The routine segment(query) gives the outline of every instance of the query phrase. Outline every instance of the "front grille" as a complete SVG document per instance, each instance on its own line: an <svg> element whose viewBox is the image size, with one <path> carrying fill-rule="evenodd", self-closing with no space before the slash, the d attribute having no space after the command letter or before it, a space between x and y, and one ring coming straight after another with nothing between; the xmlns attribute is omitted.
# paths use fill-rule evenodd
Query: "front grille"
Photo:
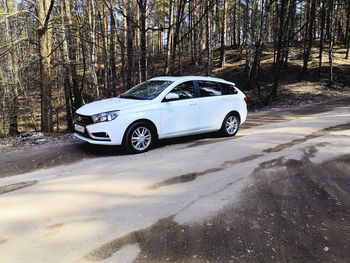
<svg viewBox="0 0 350 263"><path fill-rule="evenodd" d="M86 125L93 124L93 121L91 116L87 116L78 114L76 114L75 119L76 123L81 124L85 126Z"/></svg>

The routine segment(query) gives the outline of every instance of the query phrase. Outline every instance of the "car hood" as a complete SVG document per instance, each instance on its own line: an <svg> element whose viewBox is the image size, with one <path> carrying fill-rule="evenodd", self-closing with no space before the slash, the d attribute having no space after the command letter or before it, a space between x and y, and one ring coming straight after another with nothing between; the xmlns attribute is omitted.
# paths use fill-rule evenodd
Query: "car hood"
<svg viewBox="0 0 350 263"><path fill-rule="evenodd" d="M124 98L109 98L111 99L106 99L93 102L85 105L79 108L76 112L78 114L89 116L100 113L118 110L123 110L150 103L150 101L146 100L122 99Z"/></svg>

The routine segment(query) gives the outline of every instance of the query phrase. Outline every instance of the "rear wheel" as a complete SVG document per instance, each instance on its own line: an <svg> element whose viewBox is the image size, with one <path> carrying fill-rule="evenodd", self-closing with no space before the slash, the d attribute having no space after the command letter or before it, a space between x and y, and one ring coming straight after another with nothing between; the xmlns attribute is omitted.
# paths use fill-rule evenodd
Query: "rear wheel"
<svg viewBox="0 0 350 263"><path fill-rule="evenodd" d="M124 144L127 151L131 153L140 153L148 151L153 145L154 143L155 138L155 134L154 130L152 126L146 122L137 122L139 123L132 124L128 129L126 133Z"/></svg>
<svg viewBox="0 0 350 263"><path fill-rule="evenodd" d="M238 114L236 113L229 113L225 118L224 120L220 131L222 135L227 136L233 136L238 132L240 123L240 119Z"/></svg>

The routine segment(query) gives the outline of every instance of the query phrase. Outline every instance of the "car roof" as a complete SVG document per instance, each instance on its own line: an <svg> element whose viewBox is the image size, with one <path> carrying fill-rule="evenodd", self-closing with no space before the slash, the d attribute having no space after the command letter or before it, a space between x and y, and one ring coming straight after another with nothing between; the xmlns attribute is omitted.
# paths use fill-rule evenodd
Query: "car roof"
<svg viewBox="0 0 350 263"><path fill-rule="evenodd" d="M160 77L156 77L149 79L152 80L159 80L168 81L179 82L195 80L210 81L215 81L219 82L228 83L232 84L232 82L227 81L223 79L215 77L199 76L158 76Z"/></svg>

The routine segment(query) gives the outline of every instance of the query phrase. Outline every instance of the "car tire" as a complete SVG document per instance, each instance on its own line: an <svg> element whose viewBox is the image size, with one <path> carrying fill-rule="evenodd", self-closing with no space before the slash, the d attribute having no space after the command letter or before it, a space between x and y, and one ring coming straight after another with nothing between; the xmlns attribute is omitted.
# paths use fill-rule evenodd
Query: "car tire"
<svg viewBox="0 0 350 263"><path fill-rule="evenodd" d="M126 150L130 153L142 153L147 151L153 147L156 138L154 129L149 123L145 122L137 122L133 124L127 129L127 130L125 134L124 141L124 146Z"/></svg>
<svg viewBox="0 0 350 263"><path fill-rule="evenodd" d="M235 136L239 129L240 125L240 119L239 114L235 112L230 112L232 113L227 114L223 121L222 126L220 130L221 135L226 136Z"/></svg>

